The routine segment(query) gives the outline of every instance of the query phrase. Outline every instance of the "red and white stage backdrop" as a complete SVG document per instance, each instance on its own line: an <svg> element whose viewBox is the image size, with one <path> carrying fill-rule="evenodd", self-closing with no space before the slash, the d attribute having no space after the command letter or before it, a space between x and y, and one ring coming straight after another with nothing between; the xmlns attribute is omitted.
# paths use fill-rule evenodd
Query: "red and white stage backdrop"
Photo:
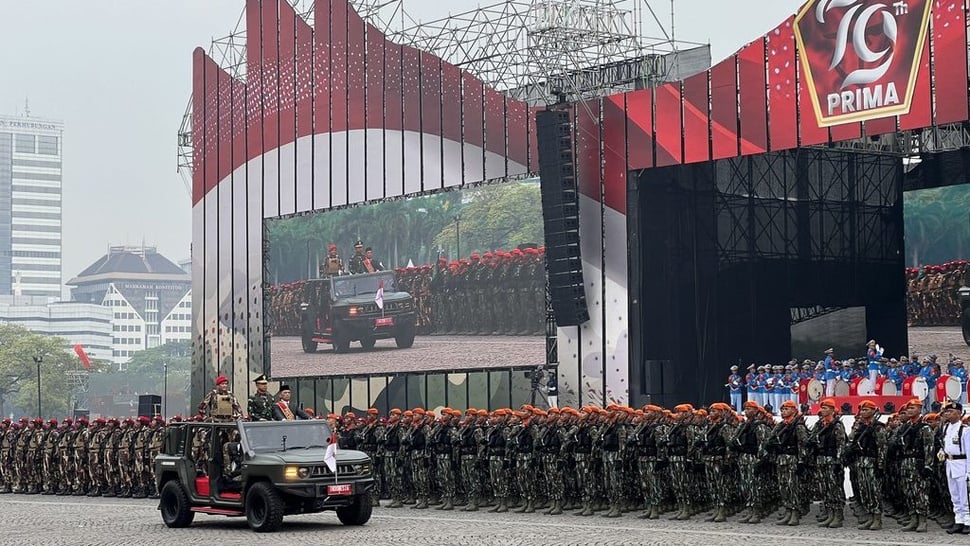
<svg viewBox="0 0 970 546"><path fill-rule="evenodd" d="M538 173L534 109L487 87L477 78L430 54L390 42L342 0L316 0L312 28L283 0L246 0L247 61L245 82L231 77L199 48L193 56L193 271L195 354L192 392L199 396L218 373L229 374L237 393L247 392L252 376L272 372L264 342L263 289L263 219ZM968 119L967 0L812 0L788 20L708 70L678 82L574 105L578 177L581 188L581 241L591 321L579 328L560 329L560 354L561 403L627 402L629 374L627 316L627 173L636 170L790 149L964 122Z"/></svg>

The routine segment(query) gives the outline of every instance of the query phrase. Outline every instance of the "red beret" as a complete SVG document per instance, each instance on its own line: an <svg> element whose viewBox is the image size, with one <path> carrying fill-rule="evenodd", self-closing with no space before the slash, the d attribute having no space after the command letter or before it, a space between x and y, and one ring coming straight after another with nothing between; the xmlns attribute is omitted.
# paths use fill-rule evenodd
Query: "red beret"
<svg viewBox="0 0 970 546"><path fill-rule="evenodd" d="M224 375L219 375L216 379L215 384L218 385L229 382L228 378Z"/></svg>

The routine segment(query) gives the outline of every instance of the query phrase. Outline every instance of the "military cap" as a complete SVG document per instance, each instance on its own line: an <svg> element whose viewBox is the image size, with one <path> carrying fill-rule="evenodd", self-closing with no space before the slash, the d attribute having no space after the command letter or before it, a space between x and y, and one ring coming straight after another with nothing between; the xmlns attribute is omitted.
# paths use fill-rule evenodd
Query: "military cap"
<svg viewBox="0 0 970 546"><path fill-rule="evenodd" d="M755 364L750 364L747 368L747 370L755 370L756 368Z"/></svg>
<svg viewBox="0 0 970 546"><path fill-rule="evenodd" d="M717 402L710 405L711 410L720 411L728 411L732 408L729 405L723 402Z"/></svg>
<svg viewBox="0 0 970 546"><path fill-rule="evenodd" d="M825 354L830 354L834 353L834 348L829 348L824 351Z"/></svg>
<svg viewBox="0 0 970 546"><path fill-rule="evenodd" d="M403 415L406 417L412 417L414 414L414 412L410 410L407 410L403 412Z"/></svg>
<svg viewBox="0 0 970 546"><path fill-rule="evenodd" d="M877 405L871 400L867 399L862 401L858 404L859 409L860 408L866 408L877 409Z"/></svg>
<svg viewBox="0 0 970 546"><path fill-rule="evenodd" d="M417 407L412 410L414 415L425 415L426 411L422 408L421 407Z"/></svg>
<svg viewBox="0 0 970 546"><path fill-rule="evenodd" d="M400 415L402 414L402 410L398 408L393 408L389 411L389 415Z"/></svg>
<svg viewBox="0 0 970 546"><path fill-rule="evenodd" d="M262 383L268 383L268 381L264 373L255 378L253 382L258 384Z"/></svg>
<svg viewBox="0 0 970 546"><path fill-rule="evenodd" d="M377 415L379 414L379 410L376 408L368 408L366 412L369 415Z"/></svg>
<svg viewBox="0 0 970 546"><path fill-rule="evenodd" d="M962 412L963 410L962 404L953 401L949 401L944 404L942 410L954 410Z"/></svg>
<svg viewBox="0 0 970 546"><path fill-rule="evenodd" d="M738 371L739 369L740 368L736 365L732 365L730 368L731 371Z"/></svg>
<svg viewBox="0 0 970 546"><path fill-rule="evenodd" d="M748 400L743 404L743 408L745 409L749 408L760 409L760 407L758 403L752 400Z"/></svg>
<svg viewBox="0 0 970 546"><path fill-rule="evenodd" d="M781 408L787 408L798 409L797 405L794 401L790 400L786 400L781 404Z"/></svg>
<svg viewBox="0 0 970 546"><path fill-rule="evenodd" d="M838 408L837 407L835 400L832 398L826 398L821 401L820 404L821 407L830 407L834 409Z"/></svg>
<svg viewBox="0 0 970 546"><path fill-rule="evenodd" d="M361 240L357 240L354 244L354 247L363 247L363 244Z"/></svg>
<svg viewBox="0 0 970 546"><path fill-rule="evenodd" d="M291 389L289 385L284 384L280 386L279 391L281 393L287 391L291 391Z"/></svg>
<svg viewBox="0 0 970 546"><path fill-rule="evenodd" d="M550 414L558 414L560 413L560 409L556 407L553 407L548 410L549 415Z"/></svg>
<svg viewBox="0 0 970 546"><path fill-rule="evenodd" d="M228 377L224 375L220 375L216 378L215 382L216 386L224 383L228 383Z"/></svg>
<svg viewBox="0 0 970 546"><path fill-rule="evenodd" d="M683 404L682 404L675 406L674 411L679 412L691 412L695 410L691 404L685 404L687 403Z"/></svg>

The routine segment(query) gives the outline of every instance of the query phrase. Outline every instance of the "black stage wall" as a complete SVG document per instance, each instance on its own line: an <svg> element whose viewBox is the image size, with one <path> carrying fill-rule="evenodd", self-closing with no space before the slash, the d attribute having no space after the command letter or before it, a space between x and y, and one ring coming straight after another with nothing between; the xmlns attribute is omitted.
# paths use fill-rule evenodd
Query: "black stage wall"
<svg viewBox="0 0 970 546"><path fill-rule="evenodd" d="M822 355L790 355L791 307L866 307L868 337L877 339L891 355L903 354L907 346L903 243L902 164L900 157L831 149L800 149L704 163L657 168L631 173L628 194L628 226L630 237L630 384L631 404L658 403L667 406L683 402L706 404L726 397L724 386L730 365L739 363L785 363L792 357L820 359ZM859 340L859 354L864 354L865 340Z"/></svg>

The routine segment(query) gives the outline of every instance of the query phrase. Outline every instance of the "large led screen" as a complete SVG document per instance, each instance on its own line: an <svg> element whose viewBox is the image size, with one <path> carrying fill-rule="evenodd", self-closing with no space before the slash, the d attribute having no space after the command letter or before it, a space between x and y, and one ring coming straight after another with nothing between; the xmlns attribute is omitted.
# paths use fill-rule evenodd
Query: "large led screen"
<svg viewBox="0 0 970 546"><path fill-rule="evenodd" d="M546 299L542 217L537 179L481 187L267 220L267 326L272 373L275 377L355 375L442 370L460 370L541 365L545 363Z"/></svg>

